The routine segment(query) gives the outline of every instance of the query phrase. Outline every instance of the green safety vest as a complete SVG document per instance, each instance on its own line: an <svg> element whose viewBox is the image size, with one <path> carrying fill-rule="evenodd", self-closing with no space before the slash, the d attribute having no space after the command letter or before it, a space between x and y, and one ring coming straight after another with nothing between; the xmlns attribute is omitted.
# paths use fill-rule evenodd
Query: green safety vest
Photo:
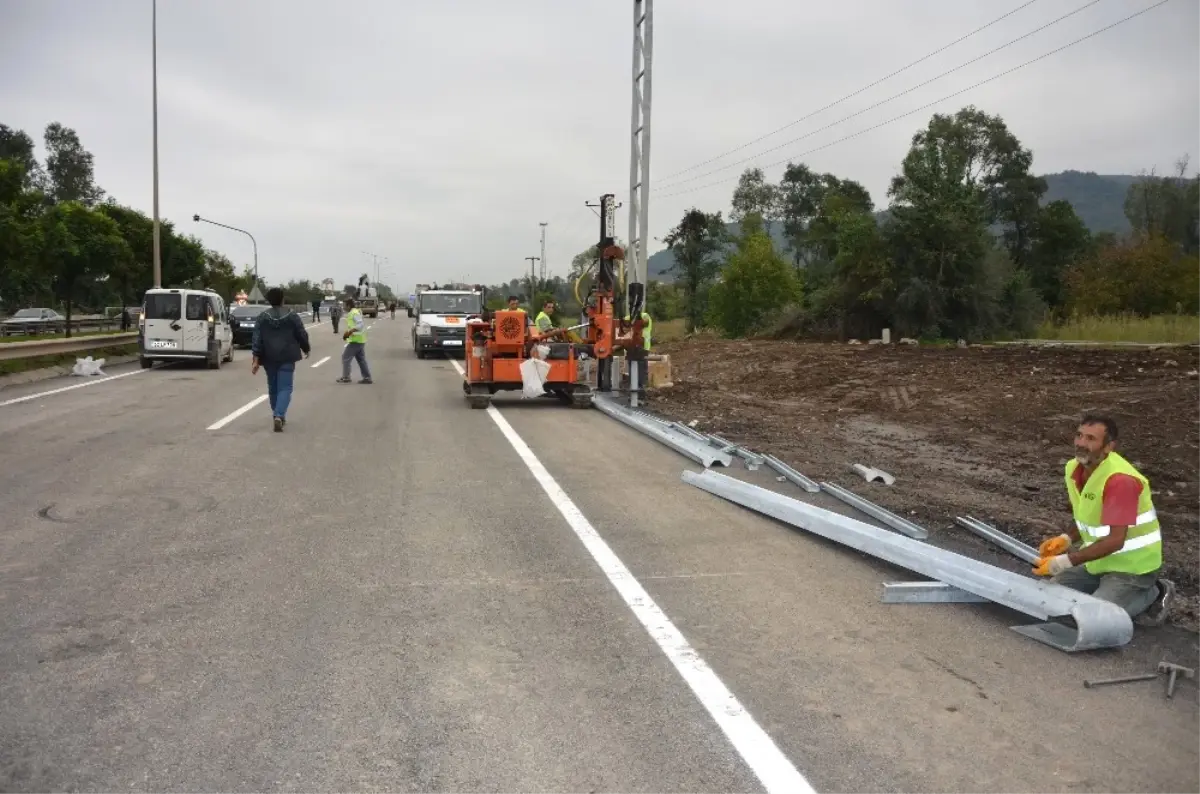
<svg viewBox="0 0 1200 794"><path fill-rule="evenodd" d="M542 311L536 317L535 323L540 333L545 333L548 331L553 329L554 325L553 321L549 315Z"/></svg>
<svg viewBox="0 0 1200 794"><path fill-rule="evenodd" d="M1081 546L1086 547L1107 536L1111 527L1102 524L1103 493L1106 480L1114 474L1125 474L1137 478L1143 486L1139 498L1136 523L1128 528L1123 548L1107 556L1084 564L1090 574L1119 573L1137 575L1155 572L1162 567L1162 537L1154 506L1152 502L1148 480L1125 459L1115 452L1110 452L1085 482L1082 491L1076 487L1074 473L1079 464L1073 457L1065 466L1065 479L1074 519L1081 538Z"/></svg>
<svg viewBox="0 0 1200 794"><path fill-rule="evenodd" d="M346 316L347 328L353 328L357 320L361 320L363 316L361 310L355 306ZM363 330L353 332L348 338L348 342L353 343L365 343L366 339L365 326Z"/></svg>
<svg viewBox="0 0 1200 794"><path fill-rule="evenodd" d="M649 352L651 348L651 336L653 321L650 315L646 312L642 312L641 317L645 323L643 330L644 349ZM626 314L624 318L625 322L630 322L630 315Z"/></svg>

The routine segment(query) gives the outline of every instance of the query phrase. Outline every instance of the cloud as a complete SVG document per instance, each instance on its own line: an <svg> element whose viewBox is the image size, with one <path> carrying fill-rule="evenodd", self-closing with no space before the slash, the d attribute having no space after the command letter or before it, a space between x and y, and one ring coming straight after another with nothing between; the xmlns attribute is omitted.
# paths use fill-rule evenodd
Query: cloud
<svg viewBox="0 0 1200 794"><path fill-rule="evenodd" d="M539 249L539 221L549 221L547 259L553 272L563 273L573 255L595 241L599 220L584 204L609 191L628 203L632 3L579 0L445 0L438 2L163 0L159 4L159 118L162 214L239 263L250 262L249 241L234 232L191 222L193 212L252 231L259 242L261 272L272 280L331 277L343 284L367 268L367 250L388 258L387 279L399 287L458 275L494 282L516 276ZM855 90L1020 5L1018 0L926 0L918 4L868 0L813 4L782 0L660 2L655 11L651 234L660 238L689 205L725 210L741 165L686 188L729 177L723 184L671 198L662 177L734 148ZM1104 35L934 108L949 113L968 103L1001 115L1035 155L1036 168L1131 172L1168 163L1196 146L1200 113L1196 3L1174 1ZM74 127L95 156L98 180L109 193L148 212L151 198L149 4L142 0L8 0L0 5L4 122L39 136L50 120ZM763 164L828 144L1027 60L1143 7L1140 3L1100 3L1041 33L896 101L755 160ZM1077 7L1058 2L1037 2L972 38L813 119L688 175L702 173L816 129L951 68ZM810 166L864 182L880 205L913 133L926 123L933 108L811 154ZM621 237L628 226L622 209L617 218Z"/></svg>

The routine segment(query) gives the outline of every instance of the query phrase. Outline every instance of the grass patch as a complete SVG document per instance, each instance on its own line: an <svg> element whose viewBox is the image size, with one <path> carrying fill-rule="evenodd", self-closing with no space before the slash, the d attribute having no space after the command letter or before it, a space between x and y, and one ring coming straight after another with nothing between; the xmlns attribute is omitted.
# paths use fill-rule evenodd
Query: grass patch
<svg viewBox="0 0 1200 794"><path fill-rule="evenodd" d="M1141 317L1130 315L1076 316L1058 325L1047 321L1037 328L1036 338L1049 340L1074 341L1161 343L1200 343L1200 318L1195 315L1176 314Z"/></svg>
<svg viewBox="0 0 1200 794"><path fill-rule="evenodd" d="M685 319L680 318L671 320L655 321L652 333L652 344L671 342L681 340L685 335L685 330L686 324Z"/></svg>
<svg viewBox="0 0 1200 794"><path fill-rule="evenodd" d="M65 334L36 334L34 335L22 335L0 336L0 343L10 343L66 339ZM117 329L81 332L77 331L73 333L71 339L87 336L100 336L123 333L136 332L136 327L131 327L128 332Z"/></svg>
<svg viewBox="0 0 1200 794"><path fill-rule="evenodd" d="M94 359L138 355L138 346L135 342L130 344L103 348L87 351L80 351L28 358L5 360L0 360L0 376L26 371L59 366L73 366L77 358L85 358L90 354Z"/></svg>

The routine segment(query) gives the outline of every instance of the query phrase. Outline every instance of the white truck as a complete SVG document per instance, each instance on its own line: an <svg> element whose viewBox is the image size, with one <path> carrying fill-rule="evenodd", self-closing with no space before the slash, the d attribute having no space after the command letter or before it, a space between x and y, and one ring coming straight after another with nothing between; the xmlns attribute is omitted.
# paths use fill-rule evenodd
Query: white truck
<svg viewBox="0 0 1200 794"><path fill-rule="evenodd" d="M412 326L412 337L413 349L419 359L424 359L429 352L463 351L465 347L467 318L481 314L483 310L483 292L477 289L426 289L417 291L415 306L413 310L415 321Z"/></svg>

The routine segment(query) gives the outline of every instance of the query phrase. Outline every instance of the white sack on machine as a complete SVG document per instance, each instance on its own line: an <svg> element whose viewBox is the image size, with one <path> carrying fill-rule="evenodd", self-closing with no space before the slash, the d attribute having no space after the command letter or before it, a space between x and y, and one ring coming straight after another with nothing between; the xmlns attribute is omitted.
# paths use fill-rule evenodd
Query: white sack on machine
<svg viewBox="0 0 1200 794"><path fill-rule="evenodd" d="M545 393L544 386L544 381L550 370L550 363L534 358L528 358L520 366L523 385L522 396L526 399L541 397Z"/></svg>

